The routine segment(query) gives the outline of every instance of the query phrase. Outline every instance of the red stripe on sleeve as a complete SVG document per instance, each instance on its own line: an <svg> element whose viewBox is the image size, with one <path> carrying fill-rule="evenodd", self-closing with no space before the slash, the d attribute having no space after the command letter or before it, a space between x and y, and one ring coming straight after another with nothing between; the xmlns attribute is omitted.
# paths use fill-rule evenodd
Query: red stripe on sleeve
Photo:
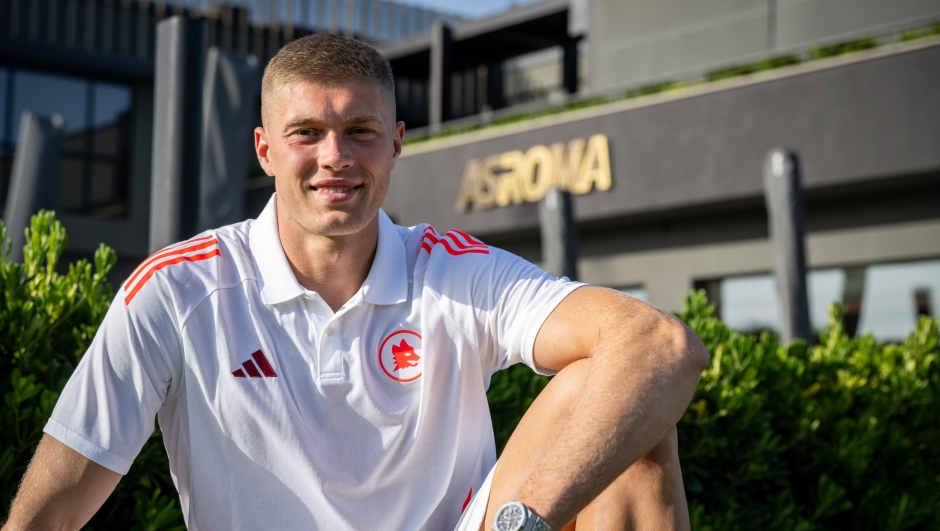
<svg viewBox="0 0 940 531"><path fill-rule="evenodd" d="M456 229L451 228L449 232L458 234L464 238L469 244L474 245L486 246L486 244L480 240L468 234Z"/></svg>
<svg viewBox="0 0 940 531"><path fill-rule="evenodd" d="M128 279L125 284L129 286L135 279L139 275L152 263L168 256L190 252L207 248L217 244L219 242L211 235L206 237L186 242L177 246L162 250L156 253L143 262L132 274ZM189 247L184 246L204 240L208 240L201 244Z"/></svg>
<svg viewBox="0 0 940 531"><path fill-rule="evenodd" d="M212 251L198 255L186 256L179 256L156 265L148 270L148 271L125 297L125 304L129 305L131 301L143 286L153 275L157 271L167 266L186 261L191 262L196 262L217 256L221 256L220 249L213 249Z"/></svg>
<svg viewBox="0 0 940 531"><path fill-rule="evenodd" d="M475 245L469 245L462 241L453 234L448 232L442 239L442 241L448 241L452 244L459 249L464 250L484 250L488 251L488 247L484 245L483 246Z"/></svg>
<svg viewBox="0 0 940 531"><path fill-rule="evenodd" d="M481 254L489 254L488 249L473 248L469 248L465 250L457 250L452 247L448 242L451 240L443 238L438 242L445 247L445 249L449 254L453 255L474 254L472 253Z"/></svg>

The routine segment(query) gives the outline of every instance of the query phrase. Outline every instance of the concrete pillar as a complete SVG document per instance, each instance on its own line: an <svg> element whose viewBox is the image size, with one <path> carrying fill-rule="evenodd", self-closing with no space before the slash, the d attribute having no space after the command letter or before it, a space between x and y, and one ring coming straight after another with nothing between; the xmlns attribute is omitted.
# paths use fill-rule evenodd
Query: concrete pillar
<svg viewBox="0 0 940 531"><path fill-rule="evenodd" d="M43 209L51 210L54 206L56 185L59 169L61 143L63 138L64 122L60 114L45 118L27 110L22 113L14 156L12 172L3 219L8 235L12 242L11 252L8 259L13 262L22 262L25 239L25 229L29 227L31 217Z"/></svg>
<svg viewBox="0 0 940 531"><path fill-rule="evenodd" d="M867 266L853 266L844 269L845 275L843 286L841 302L843 315L842 320L845 334L850 337L855 337L857 333L861 310L864 299L864 291L867 273Z"/></svg>
<svg viewBox="0 0 940 531"><path fill-rule="evenodd" d="M205 47L205 21L181 16L174 16L160 22L157 27L153 147L152 164L149 251L153 252L197 233L200 196L199 188L202 105L202 88Z"/></svg>
<svg viewBox="0 0 940 531"><path fill-rule="evenodd" d="M253 147L253 137L255 104L260 93L261 69L258 61L254 56L244 57L211 46L207 54L202 100L203 110L201 160L197 233L243 220L245 182L251 163L255 158Z"/></svg>
<svg viewBox="0 0 940 531"><path fill-rule="evenodd" d="M429 94L429 126L432 134L439 132L441 123L450 119L452 89L451 85L453 62L453 41L450 27L439 20L432 25L431 32L431 40Z"/></svg>
<svg viewBox="0 0 940 531"><path fill-rule="evenodd" d="M798 158L796 154L782 149L773 149L768 153L764 167L763 176L766 204L769 217L769 230L772 242L774 270L781 307L781 340L785 343L797 339L812 341L806 283L806 263L804 243L805 228L803 203Z"/></svg>
<svg viewBox="0 0 940 531"><path fill-rule="evenodd" d="M542 248L542 258L545 269L552 274L559 277L564 276L573 280L577 280L577 228L573 215L573 201L571 192L554 189L550 189L539 203L539 214Z"/></svg>

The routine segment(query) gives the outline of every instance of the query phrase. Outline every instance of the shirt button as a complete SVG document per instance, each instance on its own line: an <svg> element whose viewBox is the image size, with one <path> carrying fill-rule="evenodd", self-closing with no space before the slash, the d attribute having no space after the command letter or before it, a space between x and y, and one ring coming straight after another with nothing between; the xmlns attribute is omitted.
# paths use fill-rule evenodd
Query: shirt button
<svg viewBox="0 0 940 531"><path fill-rule="evenodd" d="M333 334L334 330L334 329L333 325L330 325L326 327L325 330L326 335L330 336Z"/></svg>

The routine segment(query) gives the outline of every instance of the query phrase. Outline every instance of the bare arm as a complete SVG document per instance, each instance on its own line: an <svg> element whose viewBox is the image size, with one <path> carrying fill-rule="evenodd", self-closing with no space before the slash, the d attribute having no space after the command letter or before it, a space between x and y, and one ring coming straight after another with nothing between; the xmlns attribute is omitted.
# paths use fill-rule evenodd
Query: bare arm
<svg viewBox="0 0 940 531"><path fill-rule="evenodd" d="M642 302L614 291L601 288L585 287L575 291L558 306L542 326L536 340L534 356L538 365L558 371L578 359L588 358L590 365L581 390L573 404L569 420L515 497L541 516L555 529L560 529L629 467L666 437L687 408L701 372L708 364L708 353L701 341L680 321Z"/></svg>
<svg viewBox="0 0 940 531"><path fill-rule="evenodd" d="M52 530L78 530L94 515L114 489L122 476L90 460L49 435L45 433L27 470L11 508L9 518L1 531Z"/></svg>

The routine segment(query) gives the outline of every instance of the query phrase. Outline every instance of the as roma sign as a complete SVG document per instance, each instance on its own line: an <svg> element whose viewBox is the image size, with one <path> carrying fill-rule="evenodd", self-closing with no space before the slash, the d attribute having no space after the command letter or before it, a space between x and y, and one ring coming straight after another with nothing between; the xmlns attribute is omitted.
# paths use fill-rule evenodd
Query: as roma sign
<svg viewBox="0 0 940 531"><path fill-rule="evenodd" d="M585 194L594 189L605 191L612 186L608 140L605 134L597 134L587 140L575 139L565 144L557 143L550 146L536 145L525 151L510 151L483 159L472 159L466 165L460 192L455 207L460 213L472 208L478 210L521 203L539 201L549 189L554 188L570 191L574 194Z"/></svg>

